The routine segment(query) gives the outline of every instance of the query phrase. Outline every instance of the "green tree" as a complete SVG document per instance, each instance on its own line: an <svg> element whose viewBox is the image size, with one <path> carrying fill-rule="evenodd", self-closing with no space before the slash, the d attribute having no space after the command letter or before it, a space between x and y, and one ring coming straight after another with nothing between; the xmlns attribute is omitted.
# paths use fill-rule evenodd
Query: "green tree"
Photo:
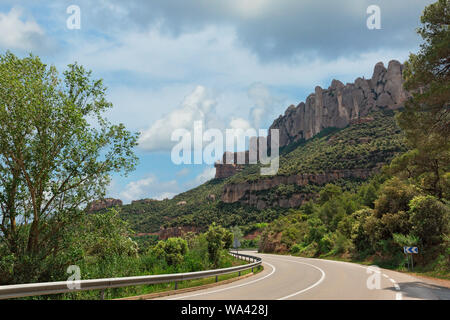
<svg viewBox="0 0 450 320"><path fill-rule="evenodd" d="M394 167L398 171L405 171L428 193L440 199L444 196L442 179L444 174L449 171L450 163L450 31L450 0L440 0L425 8L421 19L422 27L417 30L424 41L419 52L411 55L405 65L403 73L405 80L404 88L412 93L412 97L406 102L404 111L398 115L398 123L405 133L411 150L396 162L403 165Z"/></svg>
<svg viewBox="0 0 450 320"><path fill-rule="evenodd" d="M406 183L397 177L394 177L384 183L381 187L379 191L379 196L375 203L375 209L374 211L377 218L381 218L384 214L389 213L396 213L400 211L408 212L409 208L409 202L414 196L418 195L418 191L413 185Z"/></svg>
<svg viewBox="0 0 450 320"><path fill-rule="evenodd" d="M83 216L80 208L95 199L103 196L112 172L128 172L134 168L137 159L133 152L137 137L126 130L122 124L112 125L102 114L113 106L106 99L106 89L101 80L93 80L90 73L77 64L70 65L61 78L55 67L46 65L38 57L31 55L22 59L8 52L0 57L0 242L0 246L6 246L7 252L16 258L21 257L33 272L41 272L32 266L41 261L55 257L64 250L63 237L66 227L76 225L75 221ZM16 271L27 273L26 268Z"/></svg>
<svg viewBox="0 0 450 320"><path fill-rule="evenodd" d="M159 258L165 260L168 265L171 266L179 264L183 262L185 256L188 251L188 246L187 241L181 238L172 237L164 241L164 240L159 241L157 245L153 249L153 253Z"/></svg>
<svg viewBox="0 0 450 320"><path fill-rule="evenodd" d="M209 228L206 234L206 239L208 243L208 252L210 261L216 268L219 264L219 261L222 250L230 248L232 244L233 238L233 234L229 231L220 226L213 223Z"/></svg>
<svg viewBox="0 0 450 320"><path fill-rule="evenodd" d="M410 205L410 222L412 226L412 235L419 237L425 246L431 246L442 242L444 234L448 234L448 222L450 218L450 208L433 197L428 195L429 196L418 196L411 200Z"/></svg>
<svg viewBox="0 0 450 320"><path fill-rule="evenodd" d="M324 204L326 202L341 196L342 194L342 190L340 187L333 184L328 184L320 191L319 196L319 202L320 204Z"/></svg>

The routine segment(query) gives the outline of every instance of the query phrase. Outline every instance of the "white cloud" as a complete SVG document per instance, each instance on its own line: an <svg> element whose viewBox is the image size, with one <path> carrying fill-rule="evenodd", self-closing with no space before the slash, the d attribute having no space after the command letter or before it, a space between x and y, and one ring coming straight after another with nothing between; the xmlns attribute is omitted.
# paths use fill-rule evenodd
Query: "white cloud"
<svg viewBox="0 0 450 320"><path fill-rule="evenodd" d="M248 94L249 98L253 101L254 105L250 111L250 116L252 120L252 123L255 128L261 128L262 124L268 120L273 122L273 118L268 119L269 117L273 117L273 111L278 109L282 105L283 101L274 97L270 92L268 88L262 83L258 82L251 85L248 90Z"/></svg>
<svg viewBox="0 0 450 320"><path fill-rule="evenodd" d="M178 185L175 180L167 181L159 181L153 174L145 178L128 183L125 188L120 194L120 198L126 202L146 198L158 199L159 200L166 198L170 198L177 194L180 190Z"/></svg>
<svg viewBox="0 0 450 320"><path fill-rule="evenodd" d="M168 151L176 142L171 141L171 134L177 129L185 129L192 132L194 121L201 121L203 125L203 130L219 125L215 112L216 100L212 98L205 87L201 86L197 86L193 92L185 98L180 107L167 114L155 122L148 129L142 130L139 140L139 147L147 151Z"/></svg>
<svg viewBox="0 0 450 320"><path fill-rule="evenodd" d="M214 167L207 167L199 174L192 180L187 183L186 182L186 187L190 188L194 188L214 178L215 177L215 173L216 171Z"/></svg>
<svg viewBox="0 0 450 320"><path fill-rule="evenodd" d="M232 118L232 119L229 124L229 128L232 129L241 129L245 131L246 130L252 128L251 124L246 120L242 118Z"/></svg>
<svg viewBox="0 0 450 320"><path fill-rule="evenodd" d="M22 16L23 14L21 9L13 8L7 13L0 13L0 28L1 32L0 43L0 47L7 49L32 50L42 45L45 37L45 31L33 20L23 21Z"/></svg>
<svg viewBox="0 0 450 320"><path fill-rule="evenodd" d="M178 177L182 177L187 175L188 173L189 175L190 170L188 168L184 168L182 169L176 173L177 178Z"/></svg>

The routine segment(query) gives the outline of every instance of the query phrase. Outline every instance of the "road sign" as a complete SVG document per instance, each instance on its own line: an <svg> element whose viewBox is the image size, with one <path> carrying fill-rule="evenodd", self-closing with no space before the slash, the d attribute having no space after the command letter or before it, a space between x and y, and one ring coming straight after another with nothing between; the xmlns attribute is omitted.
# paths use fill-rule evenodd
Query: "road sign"
<svg viewBox="0 0 450 320"><path fill-rule="evenodd" d="M418 247L409 247L405 246L404 248L404 252L405 254L407 253L411 253L409 254L413 253L418 254Z"/></svg>

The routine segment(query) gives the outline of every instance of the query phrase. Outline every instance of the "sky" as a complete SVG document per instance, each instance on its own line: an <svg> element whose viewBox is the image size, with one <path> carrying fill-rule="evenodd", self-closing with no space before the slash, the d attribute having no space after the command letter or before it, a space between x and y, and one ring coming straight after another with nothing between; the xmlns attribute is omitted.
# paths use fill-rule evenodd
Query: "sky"
<svg viewBox="0 0 450 320"><path fill-rule="evenodd" d="M405 61L410 53L418 50L421 40L414 30L419 26L421 14L425 6L433 2L424 0L320 0L127 0L70 1L32 0L0 0L0 54L9 50L21 57L33 53L62 72L69 63L77 62L93 71L94 77L103 79L108 89L107 98L115 105L106 115L112 123L123 123L131 132L140 132L139 145L135 151L140 160L136 170L127 176L114 175L106 196L122 199L124 203L143 198L165 199L202 184L215 176L215 168L209 164L175 165L171 159L171 150L175 143L170 138L175 129L192 130L194 121L201 121L204 129L250 128L265 129L290 105L304 101L317 85L327 89L333 79L351 83L358 77L370 78L376 63L382 61L386 66L391 59ZM367 20L373 13L366 10L371 4L380 7L380 29L368 29ZM69 29L67 23L73 12L66 10L72 5L80 7L80 29Z"/></svg>

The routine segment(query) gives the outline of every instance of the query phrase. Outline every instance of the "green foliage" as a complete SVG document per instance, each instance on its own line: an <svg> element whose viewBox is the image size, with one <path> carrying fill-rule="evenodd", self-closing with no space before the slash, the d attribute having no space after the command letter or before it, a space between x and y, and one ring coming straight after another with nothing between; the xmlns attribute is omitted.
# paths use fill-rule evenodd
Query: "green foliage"
<svg viewBox="0 0 450 320"><path fill-rule="evenodd" d="M427 247L437 244L442 243L444 235L449 233L448 225L450 220L450 208L432 196L426 195L428 196L418 196L411 200L410 205L410 217L409 221L412 226L412 234L416 236L422 240L424 246Z"/></svg>
<svg viewBox="0 0 450 320"><path fill-rule="evenodd" d="M218 266L220 257L220 253L225 249L229 249L232 245L233 238L233 234L229 231L224 228L213 223L209 228L206 234L206 239L208 243L208 249L209 259L216 268Z"/></svg>
<svg viewBox="0 0 450 320"><path fill-rule="evenodd" d="M152 252L157 258L162 259L170 266L181 264L188 249L187 241L183 239L179 238L169 238L165 241L159 241L157 245L153 248Z"/></svg>
<svg viewBox="0 0 450 320"><path fill-rule="evenodd" d="M62 276L63 271L69 260L80 255L80 249L72 247L77 235L73 230L78 230L84 215L79 209L91 201L103 196L112 172L128 172L133 169L138 158L132 153L138 137L128 132L122 124L114 125L107 121L103 114L113 106L106 99L106 89L101 80L93 80L90 73L77 64L71 64L61 77L55 67L46 65L38 57L31 55L22 59L9 52L0 56L0 246L7 257L13 257L14 263L8 262L8 268L13 267L14 282L43 281Z"/></svg>
<svg viewBox="0 0 450 320"><path fill-rule="evenodd" d="M407 246L416 246L420 243L420 239L418 237L411 235L407 235L394 233L393 235L393 239L395 243L402 247Z"/></svg>
<svg viewBox="0 0 450 320"><path fill-rule="evenodd" d="M410 200L419 193L417 189L412 185L407 183L395 177L385 182L382 186L378 194L378 198L375 202L375 213L378 218L387 213L402 211L408 211L409 205Z"/></svg>
<svg viewBox="0 0 450 320"><path fill-rule="evenodd" d="M422 26L417 30L424 41L419 52L411 55L405 65L403 74L405 79L404 87L412 93L412 98L407 101L404 112L398 115L399 125L405 132L411 151L400 159L393 169L396 174L401 174L412 180L426 192L440 199L444 197L444 184L443 177L450 169L450 57L450 31L449 27L450 11L450 0L440 0L425 8L421 20Z"/></svg>

